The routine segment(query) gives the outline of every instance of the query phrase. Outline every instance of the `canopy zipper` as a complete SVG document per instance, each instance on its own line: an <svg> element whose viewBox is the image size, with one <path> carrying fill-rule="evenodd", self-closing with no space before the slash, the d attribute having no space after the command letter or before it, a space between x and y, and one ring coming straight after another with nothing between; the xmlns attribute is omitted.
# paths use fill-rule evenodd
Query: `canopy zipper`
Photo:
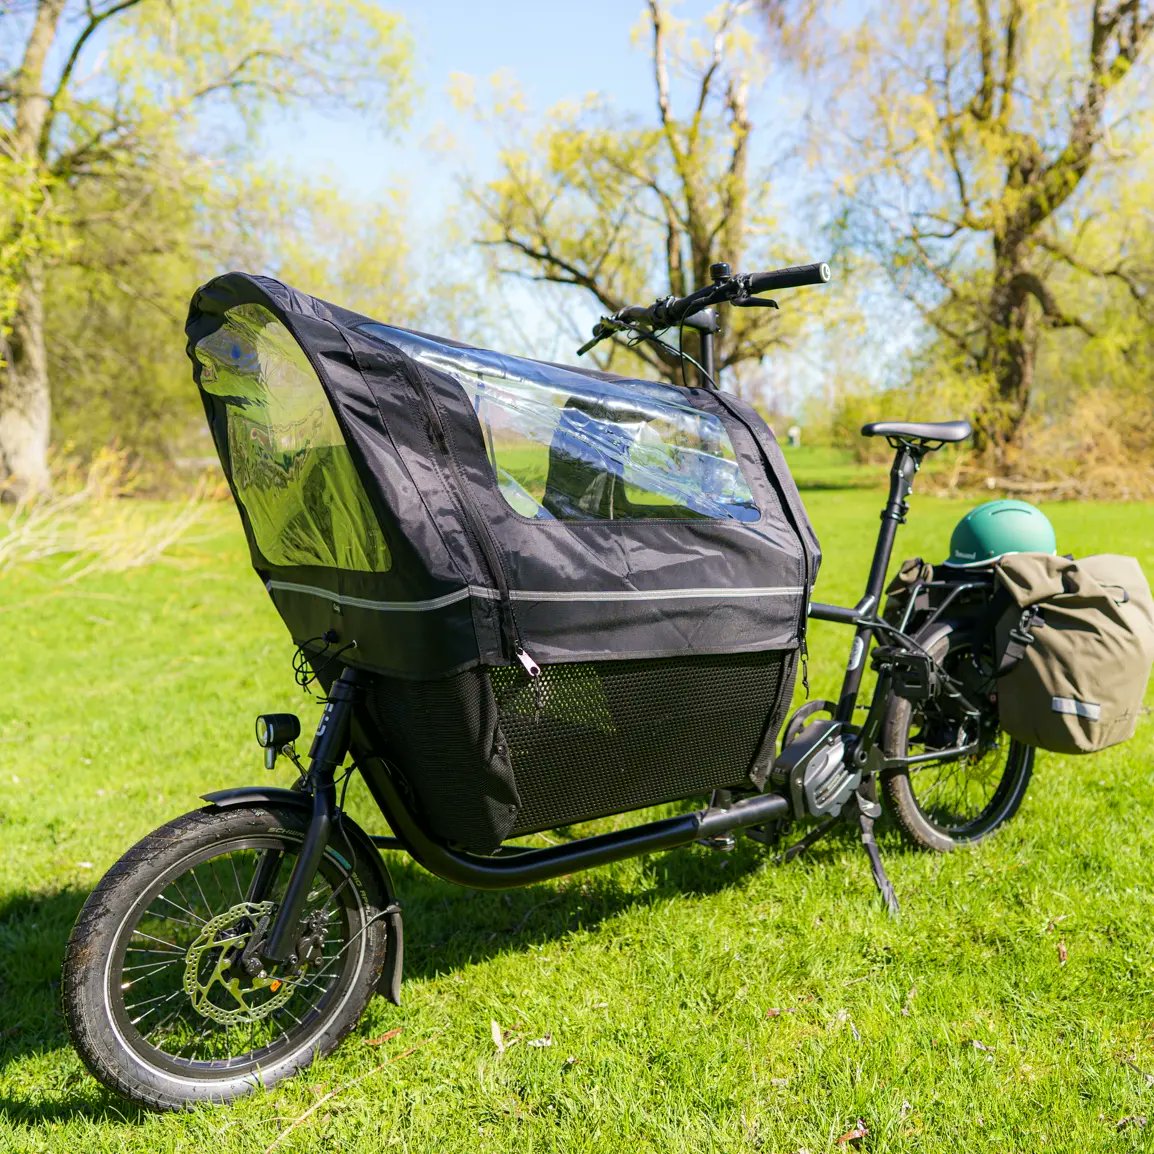
<svg viewBox="0 0 1154 1154"><path fill-rule="evenodd" d="M500 551L484 519L476 507L455 457L436 402L425 380L420 366L414 366L412 371L431 426L434 442L445 458L454 479L468 526L491 574L498 593L502 627L505 643L534 685L534 697L538 713L540 709L540 667L526 649L517 623L507 575Z"/></svg>
<svg viewBox="0 0 1154 1154"><path fill-rule="evenodd" d="M800 520L774 469L757 431L738 409L732 406L729 399L723 391L717 390L709 393L725 410L727 414L740 423L750 435L763 461L767 475L780 495L782 505L801 549L804 588L797 629L800 646L804 688L807 698L809 693L808 676L808 650L806 642L809 597L811 592L810 555Z"/></svg>

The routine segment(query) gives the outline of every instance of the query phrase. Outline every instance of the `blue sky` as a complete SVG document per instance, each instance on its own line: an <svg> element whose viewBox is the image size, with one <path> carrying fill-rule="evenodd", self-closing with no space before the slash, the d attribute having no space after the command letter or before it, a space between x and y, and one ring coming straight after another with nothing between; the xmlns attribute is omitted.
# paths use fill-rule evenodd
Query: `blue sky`
<svg viewBox="0 0 1154 1154"><path fill-rule="evenodd" d="M577 4L543 0L502 0L498 3L466 3L461 0L383 0L389 9L403 14L415 43L413 70L418 92L408 124L388 134L370 118L297 111L267 129L266 148L279 164L289 162L305 173L329 173L349 193L369 200L397 183L409 188L417 224L434 229L458 198L457 182L464 173L477 177L496 171L495 145L455 107L448 94L453 75L468 74L483 83L498 72L512 76L524 93L531 113L539 117L557 102L599 92L623 112L656 116L647 29L640 27L645 8L643 0L582 0ZM773 152L783 150L782 138L795 131L801 104L794 87L767 65L767 77L749 77L755 166ZM718 7L717 0L665 0L673 15L700 27L704 17ZM456 142L451 152L440 151L432 141L443 140L447 130ZM807 253L783 253L782 264L805 259ZM776 181L774 194L790 194ZM677 79L672 80L676 104Z"/></svg>
<svg viewBox="0 0 1154 1154"><path fill-rule="evenodd" d="M266 139L270 154L293 157L293 163L305 170L332 172L350 192L368 197L398 181L420 190L423 206L443 207L452 193L455 174L452 162L432 150L426 141L442 124L471 145L465 152L471 166L483 172L491 168L494 154L456 111L447 95L452 75L462 73L485 79L502 70L511 73L522 87L533 110L540 113L558 101L596 91L608 96L623 110L640 112L652 110L654 101L644 46L633 47L631 33L644 9L637 0L583 0L579 3L559 3L554 0L503 0L499 3L470 3L459 0L391 0L386 7L403 15L415 40L414 75L420 91L409 124L386 138L370 121L346 116L296 115L273 127ZM673 9L678 16L696 20L717 6L714 0L684 0Z"/></svg>

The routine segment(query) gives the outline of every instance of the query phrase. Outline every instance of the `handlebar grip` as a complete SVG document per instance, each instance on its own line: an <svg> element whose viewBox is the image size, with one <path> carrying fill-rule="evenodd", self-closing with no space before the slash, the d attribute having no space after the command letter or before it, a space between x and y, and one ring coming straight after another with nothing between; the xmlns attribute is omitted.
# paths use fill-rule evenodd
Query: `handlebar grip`
<svg viewBox="0 0 1154 1154"><path fill-rule="evenodd" d="M654 306L627 306L615 314L615 319L638 322L652 325L654 321Z"/></svg>
<svg viewBox="0 0 1154 1154"><path fill-rule="evenodd" d="M749 274L748 291L753 294L781 289L824 284L830 280L830 270L828 264L821 262L761 273Z"/></svg>

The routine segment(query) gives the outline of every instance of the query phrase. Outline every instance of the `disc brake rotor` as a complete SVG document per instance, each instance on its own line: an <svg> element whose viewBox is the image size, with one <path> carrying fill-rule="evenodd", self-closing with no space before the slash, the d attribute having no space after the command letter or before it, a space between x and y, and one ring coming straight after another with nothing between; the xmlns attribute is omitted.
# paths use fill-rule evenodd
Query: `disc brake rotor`
<svg viewBox="0 0 1154 1154"><path fill-rule="evenodd" d="M282 977L244 975L244 986L235 969L250 938L262 921L267 921L275 907L273 902L253 903L241 902L209 920L187 951L183 985L194 1009L202 1016L225 1025L256 1022L273 1013L290 999L301 977L300 973ZM222 1005L212 999L214 993L232 1000L235 1005ZM237 925L246 919L255 929L238 932ZM201 979L202 967L211 966L206 977ZM215 950L217 957L206 959Z"/></svg>

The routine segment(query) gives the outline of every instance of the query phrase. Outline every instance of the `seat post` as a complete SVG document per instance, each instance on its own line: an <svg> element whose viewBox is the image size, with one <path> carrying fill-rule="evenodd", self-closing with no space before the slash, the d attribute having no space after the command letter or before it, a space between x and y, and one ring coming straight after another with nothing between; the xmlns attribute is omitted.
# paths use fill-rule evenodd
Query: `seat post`
<svg viewBox="0 0 1154 1154"><path fill-rule="evenodd" d="M879 531L866 589L866 597L873 597L874 607L878 606L884 589L885 577L889 566L898 527L906 521L909 509L908 500L912 491L913 481L925 453L924 447L904 440L891 441L897 451L890 472L890 484L887 502L881 513L881 527Z"/></svg>
<svg viewBox="0 0 1154 1154"><path fill-rule="evenodd" d="M889 496L881 514L881 521L863 603L865 615L876 617L884 590L885 578L890 562L898 526L905 522L913 480L926 450L919 444L896 438L890 441L896 451L890 474ZM873 632L868 626L859 626L856 631L849 665L844 678L838 704L837 719L852 723L854 710L864 673L865 661Z"/></svg>

